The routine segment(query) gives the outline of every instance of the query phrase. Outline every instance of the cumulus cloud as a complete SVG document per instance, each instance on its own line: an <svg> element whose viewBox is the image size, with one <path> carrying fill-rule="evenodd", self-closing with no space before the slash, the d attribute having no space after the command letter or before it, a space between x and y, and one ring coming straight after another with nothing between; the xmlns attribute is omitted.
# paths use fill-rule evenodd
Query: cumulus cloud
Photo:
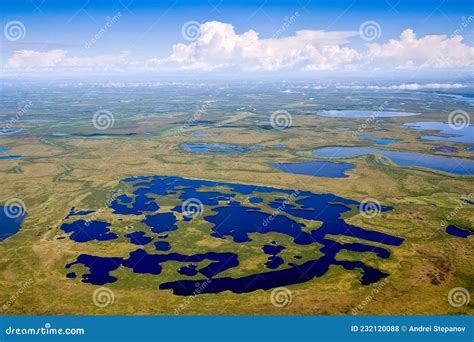
<svg viewBox="0 0 474 342"><path fill-rule="evenodd" d="M13 69L45 68L49 68L58 65L64 58L66 54L66 51L58 49L45 52L30 50L25 50L15 51L12 57L7 60L6 67Z"/></svg>
<svg viewBox="0 0 474 342"><path fill-rule="evenodd" d="M389 63L397 68L408 68L427 67L438 68L469 67L474 63L474 48L462 43L463 37L459 35L451 37L444 35L427 35L418 39L416 35L411 29L406 29L401 34L399 39L392 39L384 44L368 44L368 56L376 62L385 62Z"/></svg>
<svg viewBox="0 0 474 342"><path fill-rule="evenodd" d="M270 38L262 38L253 29L239 34L231 24L215 21L200 24L198 38L193 42L173 44L171 53L167 56L153 58L146 60L129 60L128 55L124 53L117 55L108 54L95 56L71 56L63 49L58 48L47 51L37 51L30 49L15 51L5 64L5 69L18 70L51 70L55 69L80 70L100 70L105 69L174 71L185 70L211 71L215 70L258 71L276 71L287 70L303 72L332 70L365 73L369 70L377 70L381 72L404 69L468 68L474 66L474 47L464 44L462 36L430 35L419 37L410 29L403 30L399 38L383 43L369 43L357 49L347 43L360 40L359 33L355 31L300 30L289 36L283 37L274 35ZM413 90L427 88L427 85L406 84L393 89ZM453 86L438 84L430 84L432 89L446 89Z"/></svg>
<svg viewBox="0 0 474 342"><path fill-rule="evenodd" d="M92 69L97 68L108 68L121 65L125 65L127 63L126 59L127 53L123 53L119 55L101 55L89 57L67 57L67 53L65 50L55 49L56 50L45 51L23 50L15 51L12 57L9 58L6 63L6 68L20 70L36 70L60 68L67 68L71 69L82 68Z"/></svg>
<svg viewBox="0 0 474 342"><path fill-rule="evenodd" d="M329 70L341 66L348 65L360 58L360 54L354 49L343 46L350 37L356 36L358 32L340 31L317 31L307 30L297 31L294 35L289 37L262 39L256 31L250 30L241 34L237 33L231 24L214 21L205 23L200 26L200 35L196 41L188 44L174 44L170 57L162 59L155 58L148 61L148 66L164 66L187 70L192 69L211 70L225 68L236 68L249 71L256 70L265 70L269 71L296 68L306 70Z"/></svg>

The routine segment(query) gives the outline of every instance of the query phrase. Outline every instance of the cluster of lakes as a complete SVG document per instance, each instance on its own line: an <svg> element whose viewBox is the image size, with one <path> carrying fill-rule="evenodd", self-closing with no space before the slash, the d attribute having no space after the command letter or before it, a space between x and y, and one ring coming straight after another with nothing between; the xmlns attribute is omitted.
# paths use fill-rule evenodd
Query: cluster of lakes
<svg viewBox="0 0 474 342"><path fill-rule="evenodd" d="M435 131L448 136L430 135L425 135L421 137L421 139L435 141L443 141L461 143L470 144L474 144L474 125L466 125L462 127L456 127L445 122L424 121L420 122L407 123L402 126L420 131Z"/></svg>
<svg viewBox="0 0 474 342"><path fill-rule="evenodd" d="M190 296L195 294L196 284L207 283L200 293L215 293L226 291L241 293L306 282L324 276L332 265L349 271L358 270L362 285L372 284L390 275L361 261L338 260L337 256L340 251L371 253L381 259L387 259L391 253L388 247L398 247L404 242L403 238L377 231L371 231L349 224L342 218L343 214L360 208L360 202L330 194L318 194L310 192L222 182L215 182L163 176L127 178L121 181L132 187L131 193L120 195L110 203L109 210L116 215L126 215L139 221L147 229L135 230L122 234L114 232L112 223L95 216L91 221L86 218L97 210L71 210L59 228L75 243L126 241L137 248L128 255L106 256L82 254L66 266L66 278L75 279L81 271L81 282L99 285L120 281L111 272L123 267L135 273L156 275L160 289L170 289L177 295ZM260 272L239 277L220 276L224 271L238 267L241 261L237 248L227 251L201 251L195 254L182 254L174 252L168 236L195 220L203 220L212 226L208 234L211 238L232 240L236 244L252 243L253 234L277 233L291 238L293 244L302 246L316 244L323 256L307 260L296 254L289 260L281 254L289 247L279 242L270 240L259 247L267 259ZM372 154L382 155L400 167L421 167L458 175L473 175L474 161L412 152L407 152L371 147L330 146L314 150L313 155L318 158L331 159L343 159ZM273 163L269 165L283 172L321 177L347 178L346 172L354 169L356 164L342 161L312 160L296 163ZM402 126L419 131L438 131L440 135L423 135L420 139L474 144L474 133L472 124L457 130L446 123L428 121L408 123ZM269 148L261 145L244 146L231 144L194 142L180 145L186 152L222 155L245 153ZM421 113L387 111L329 110L317 112L320 116L340 118L401 117L416 115ZM0 207L0 242L17 233L26 215L25 210L14 217L6 214L15 208ZM186 213L179 204L165 211L161 202L163 198L171 198L181 203L196 199L207 209L203 216ZM175 280L160 281L159 277L166 262L179 262ZM448 225L445 233L461 238L467 238L473 234L470 230ZM357 138L370 141L377 145L389 145L400 141L360 134ZM357 238L359 242L336 242L328 235L339 235ZM19 155L4 155L9 149L0 147L0 159L14 159L24 157ZM84 135L55 134L56 137L100 137L102 134ZM308 230L305 221L317 221L322 223L318 228ZM455 147L437 147L440 152L455 153ZM215 133L192 133L193 137L212 137ZM140 246L153 246L154 253ZM382 207L381 211L391 211L391 207ZM270 148L280 149L285 147L280 144ZM241 199L242 195L250 200L244 203ZM343 132L350 127L337 127ZM474 146L466 149L474 152Z"/></svg>
<svg viewBox="0 0 474 342"><path fill-rule="evenodd" d="M159 289L171 289L175 295L195 295L196 283L208 283L201 293L215 293L229 290L236 293L248 292L305 282L324 276L332 264L347 270L359 270L361 284L368 285L388 276L388 274L361 261L339 260L336 256L341 250L372 253L382 259L388 258L391 252L382 245L394 247L403 244L403 238L349 224L341 217L344 213L361 208L359 202L328 193L318 194L306 191L292 190L232 183L185 179L180 177L153 176L128 178L121 181L133 188L129 194L121 194L109 206L113 215L128 215L131 220L137 219L148 228L122 235L113 232L111 223L100 219L96 212L93 220L88 221L87 216L95 210L70 211L61 228L74 242L85 243L92 241L108 243L127 240L134 245L143 246L154 243L155 254L139 247L127 256L106 257L98 255L80 254L76 260L66 265L67 278L75 279L82 268L76 269L75 265L81 264L90 271L83 271L82 282L100 285L120 281L111 272L121 267L131 269L133 273L157 275L157 282L164 263L171 261L183 263L176 271L176 281L167 279L159 284ZM168 236L192 223L195 220L203 220L212 226L209 231L210 238L229 239L236 244L251 244L253 234L276 233L290 237L295 245L304 246L316 244L322 255L310 260L302 259L300 255L294 255L290 259L281 257L280 253L289 247L273 239L260 246L261 252L267 256L267 262L263 265L261 272L240 277L219 276L222 272L239 266L240 261L237 247L229 251L209 251L186 255L174 252ZM178 199L180 203L192 200L201 202L206 215L190 215L179 205L163 211L162 204L168 198ZM359 242L336 242L327 235L342 235L357 238ZM319 221L322 225L312 230L307 230L304 221ZM393 208L382 206L381 211L389 211ZM246 205L241 198L249 198Z"/></svg>
<svg viewBox="0 0 474 342"><path fill-rule="evenodd" d="M453 174L462 175L470 175L474 174L474 161L457 158L453 158L410 152L405 152L367 147L332 146L316 149L313 153L316 157L323 158L350 158L370 154L379 154L390 159L394 163L400 166L407 167L416 167L427 168Z"/></svg>

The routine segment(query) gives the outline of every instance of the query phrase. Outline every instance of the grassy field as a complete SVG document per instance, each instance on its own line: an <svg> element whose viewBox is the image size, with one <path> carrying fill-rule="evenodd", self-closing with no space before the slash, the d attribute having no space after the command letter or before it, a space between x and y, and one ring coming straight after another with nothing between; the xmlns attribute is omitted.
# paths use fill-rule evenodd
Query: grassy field
<svg viewBox="0 0 474 342"><path fill-rule="evenodd" d="M180 314L248 314L252 315L317 314L351 314L357 306L359 314L474 314L473 303L457 308L448 304L447 295L453 287L473 288L474 238L463 239L446 234L441 222L449 216L448 223L472 230L474 226L474 206L462 202L461 198L474 192L472 176L457 176L432 170L400 167L385 158L369 155L346 159L357 166L348 172L348 178L324 178L284 173L270 166L270 162L293 162L317 159L310 154L315 148L329 146L372 146L371 142L353 137L353 131L382 138L395 138L401 141L383 148L448 156L474 160L474 155L461 144L421 140L426 133L400 127L403 123L417 121L445 121L448 113L463 104L454 99L439 96L437 101L431 101L432 94L422 95L408 92L367 93L314 92L311 101L299 94L280 94L273 91L248 89L242 94L238 88L229 90L230 97L218 92L210 102L205 90L162 92L156 100L153 92L115 93L108 89L99 94L80 89L75 97L58 97L51 93L35 94L41 101L17 123L26 129L21 134L0 137L0 147L11 148L10 154L24 155L22 159L0 160L2 199L18 198L24 201L28 214L19 232L0 243L0 302L3 306L2 314L174 314L177 306L185 305ZM228 292L187 297L174 296L170 291L159 290L155 275L136 275L127 268L112 272L120 281L107 285L115 295L114 304L101 308L93 304L92 296L96 286L82 283L79 279L67 279L65 265L82 253L105 256L123 256L137 248L124 239L98 242L77 243L69 239L59 228L71 207L104 209L103 216L110 218L106 208L121 179L140 175L164 175L328 193L359 201L371 198L396 209L367 219L354 210L345 217L347 222L369 230L379 231L406 239L401 246L391 249L390 259L380 259L369 253L340 252L339 260L360 260L391 275L382 282L367 287L360 284L358 271L348 271L333 265L327 274L310 282L288 286L292 293L292 303L284 308L275 307L269 300L270 290L240 294ZM282 258L299 253L304 261L320 254L316 245L297 246L286 236L254 234L252 243L237 244L228 239L217 239L209 235L210 224L200 219L191 229L179 229L170 233L169 240L178 252L233 251L239 254L240 266L223 272L222 276L234 277L263 271L266 256L257 248L273 237L288 247L282 254ZM421 117L381 118L367 124L366 119L325 118L314 114L317 110L335 107L376 109L387 100L386 108L422 112ZM248 147L261 144L265 149L240 154L220 155L186 152L179 145L191 142L217 142ZM98 106L115 114L115 126L103 131L95 130L90 119ZM292 117L292 126L283 130L273 129L267 122L272 112L278 109L288 111ZM168 262L159 280L173 279L178 263ZM115 214L111 231L124 232L128 223L126 215L120 223ZM440 145L458 147L456 154L436 153L433 148ZM133 105L120 105L116 99L134 98ZM345 236L330 236L335 241L357 241ZM1 114L6 118L11 112L7 100ZM195 132L216 133L206 137L192 136ZM28 119L48 120L42 124L29 123ZM336 127L349 127L349 131L340 131ZM280 150L273 147L277 144L285 144ZM61 100L65 102L56 108L54 104ZM59 137L53 133L70 134Z"/></svg>

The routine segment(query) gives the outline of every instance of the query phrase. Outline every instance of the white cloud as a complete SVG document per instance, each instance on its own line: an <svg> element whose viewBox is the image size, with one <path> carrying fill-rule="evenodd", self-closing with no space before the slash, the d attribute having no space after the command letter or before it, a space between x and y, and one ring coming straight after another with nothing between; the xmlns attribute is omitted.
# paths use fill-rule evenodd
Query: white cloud
<svg viewBox="0 0 474 342"><path fill-rule="evenodd" d="M203 23L200 27L200 36L196 41L189 44L174 44L171 55L163 59L154 58L148 61L149 66L173 67L180 69L196 69L211 70L230 67L245 70L265 70L270 71L293 68L309 70L327 70L350 64L360 58L359 53L354 49L343 47L349 38L357 35L357 32L339 31L315 31L309 30L297 31L294 36L279 38L261 39L258 33L252 30L240 34L236 33L233 25L215 21Z"/></svg>
<svg viewBox="0 0 474 342"><path fill-rule="evenodd" d="M66 51L58 49L45 52L30 50L25 50L15 51L12 57L7 60L6 67L13 69L21 69L44 68L48 68L53 67L57 65L63 60L66 54Z"/></svg>
<svg viewBox="0 0 474 342"><path fill-rule="evenodd" d="M465 85L458 83L429 83L425 84L413 83L402 83L404 84L386 86L364 85L339 85L335 88L342 89L364 89L385 90L414 90L437 89L458 89L466 87Z"/></svg>
<svg viewBox="0 0 474 342"><path fill-rule="evenodd" d="M451 37L444 35L427 35L418 39L412 29L406 29L401 34L399 39L392 39L384 44L367 44L369 50L368 56L376 62L385 62L389 63L397 68L416 68L423 67L440 68L463 67L471 66L474 62L474 48L462 43L463 37L458 35Z"/></svg>
<svg viewBox="0 0 474 342"><path fill-rule="evenodd" d="M14 52L13 56L8 59L6 63L6 68L20 70L30 70L62 68L72 69L81 68L91 69L98 68L109 68L123 65L127 63L126 59L127 53L123 53L119 55L101 55L89 57L67 57L67 53L65 50L55 49L57 50L46 51L22 50Z"/></svg>
<svg viewBox="0 0 474 342"><path fill-rule="evenodd" d="M303 72L329 70L341 72L353 71L365 74L369 71L385 72L402 69L467 68L474 65L474 48L463 43L463 36L429 35L418 38L411 29L404 30L398 39L392 39L385 43L370 43L357 49L346 44L352 39L360 41L359 33L354 31L337 31L303 30L297 31L291 36L283 37L261 38L254 29L238 34L232 24L212 21L200 25L200 35L196 41L188 43L179 43L172 46L172 52L164 58L153 58L145 61L129 60L127 53L115 55L110 54L91 56L71 56L63 49L56 49L48 51L38 51L27 49L15 51L5 64L5 68L16 71L67 70L103 70L116 68L122 70L149 70L166 71L187 70L210 71L224 69L234 71L275 71L286 70ZM428 85L405 84L391 89L404 89L408 90L427 89ZM453 86L430 84L432 89L446 89Z"/></svg>
<svg viewBox="0 0 474 342"><path fill-rule="evenodd" d="M458 89L463 88L466 86L465 85L457 83L434 83L422 84L414 83L411 83L407 84L402 84L394 86L389 87L390 89L407 90L413 90L434 89Z"/></svg>

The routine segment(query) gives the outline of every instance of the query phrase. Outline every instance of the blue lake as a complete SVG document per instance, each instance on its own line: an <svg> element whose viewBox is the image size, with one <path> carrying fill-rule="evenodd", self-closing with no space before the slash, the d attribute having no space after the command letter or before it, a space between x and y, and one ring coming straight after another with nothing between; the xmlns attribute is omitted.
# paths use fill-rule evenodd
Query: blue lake
<svg viewBox="0 0 474 342"><path fill-rule="evenodd" d="M365 147L337 147L326 147L318 149L313 152L315 156L322 158L349 158L369 154L381 154L393 161L396 164L400 166L411 167L422 167L454 174L463 175L470 175L474 174L474 161L456 158L452 158L411 152L405 152L393 151L381 149Z"/></svg>
<svg viewBox="0 0 474 342"><path fill-rule="evenodd" d="M176 279L158 279L160 289L170 289L175 295L191 296L195 294L197 284L207 284L200 293L215 293L226 291L241 293L306 282L325 275L331 266L337 266L349 271L357 271L362 285L374 283L390 275L359 260L340 260L337 256L341 250L372 253L382 259L389 258L390 252L385 246L397 247L403 243L402 238L373 230L369 230L348 224L341 216L351 211L359 215L359 202L328 193L320 194L299 190L282 189L260 186L162 176L141 177L122 179L123 188L131 188L130 193L119 196L112 202L109 209L113 214L128 215L127 225L134 221L149 228L125 234L132 245L149 243L154 238L162 239L155 242L155 253L138 248L125 255L109 256L82 254L74 261L66 265L67 272L66 277L73 280L80 274L82 282L99 285L120 281L112 272L120 268L129 269L132 273L158 275L162 272L162 264L173 261L181 264L176 270ZM267 256L267 261L259 272L241 277L219 276L224 271L240 266L239 244L252 244L254 235L274 233L289 237L296 246L317 246L322 255L315 256L313 260L299 261L302 257L296 256L287 261L280 253L287 247L272 240L260 246L261 253ZM194 228L198 226L207 227L209 236L218 239L229 240L236 245L228 251L200 251L196 254L176 253L166 240L169 234L178 235L181 229ZM100 218L87 224L81 217L69 216L61 226L62 230L70 234L69 238L77 242L112 243L120 237L115 233L111 224ZM164 211L163 201L166 197L182 203L191 200L200 201L202 208L194 211L194 215L187 215L180 204ZM331 239L332 234L357 238L358 242L338 242ZM318 228L310 230L306 225L308 220L322 223ZM389 211L393 208L382 206L381 212ZM185 279L191 276L200 276L200 279ZM87 270L76 268L79 263ZM195 226L200 222L206 224Z"/></svg>
<svg viewBox="0 0 474 342"><path fill-rule="evenodd" d="M358 135L357 138L367 140L373 141L375 144L380 145L387 145L395 143L399 141L400 140L394 139L388 139L378 138L368 135Z"/></svg>
<svg viewBox="0 0 474 342"><path fill-rule="evenodd" d="M181 145L181 148L189 152L199 153L216 154L222 155L227 154L236 154L249 152L254 151L260 151L265 149L267 147L260 145L252 145L247 147L236 145L220 143L187 143Z"/></svg>
<svg viewBox="0 0 474 342"><path fill-rule="evenodd" d="M15 234L20 230L21 224L25 217L26 217L27 213L25 209L18 206L10 206L8 207L4 206L0 206L0 242L11 236Z"/></svg>
<svg viewBox="0 0 474 342"><path fill-rule="evenodd" d="M159 242L155 242L155 249L159 251L167 251L171 249L171 247L169 243L165 241L157 241Z"/></svg>
<svg viewBox="0 0 474 342"><path fill-rule="evenodd" d="M419 115L422 113L408 112L393 111L365 110L324 110L316 113L321 116L327 117L346 118L358 118L379 117L401 117Z"/></svg>
<svg viewBox="0 0 474 342"><path fill-rule="evenodd" d="M420 122L406 123L401 127L408 127L414 129L418 131L437 131L442 134L449 135L449 136L427 135L420 137L425 140L444 141L463 143L470 144L474 144L474 125L468 125L461 129L455 129L445 122L439 122L427 121L425 122Z"/></svg>
<svg viewBox="0 0 474 342"><path fill-rule="evenodd" d="M212 133L193 133L192 136L195 137L208 137L215 136L218 134Z"/></svg>
<svg viewBox="0 0 474 342"><path fill-rule="evenodd" d="M100 241L117 239L118 237L116 233L110 232L109 226L111 225L110 223L98 221L86 221L81 219L71 223L65 223L61 225L61 230L67 233L73 233L70 235L70 239L79 242L87 242L95 240Z"/></svg>
<svg viewBox="0 0 474 342"><path fill-rule="evenodd" d="M318 177L343 178L348 177L345 172L352 169L356 166L352 163L348 163L325 161L303 161L305 162L291 163L271 163L271 167L272 166L284 172L289 173L307 175Z"/></svg>
<svg viewBox="0 0 474 342"><path fill-rule="evenodd" d="M467 238L474 233L466 229L462 229L453 225L450 225L446 227L446 232L451 235L462 238Z"/></svg>
<svg viewBox="0 0 474 342"><path fill-rule="evenodd" d="M125 235L125 237L130 239L130 241L132 244L141 245L145 245L152 241L153 239L153 237L148 237L145 232L137 231Z"/></svg>
<svg viewBox="0 0 474 342"><path fill-rule="evenodd" d="M0 160L13 159L23 158L25 156L19 155L0 155ZM9 148L1 148L0 146L0 153L5 153L9 151L11 149Z"/></svg>
<svg viewBox="0 0 474 342"><path fill-rule="evenodd" d="M189 143L185 144L180 145L185 151L197 153L222 154L231 154L242 153L247 152L245 148L241 146L219 143Z"/></svg>

